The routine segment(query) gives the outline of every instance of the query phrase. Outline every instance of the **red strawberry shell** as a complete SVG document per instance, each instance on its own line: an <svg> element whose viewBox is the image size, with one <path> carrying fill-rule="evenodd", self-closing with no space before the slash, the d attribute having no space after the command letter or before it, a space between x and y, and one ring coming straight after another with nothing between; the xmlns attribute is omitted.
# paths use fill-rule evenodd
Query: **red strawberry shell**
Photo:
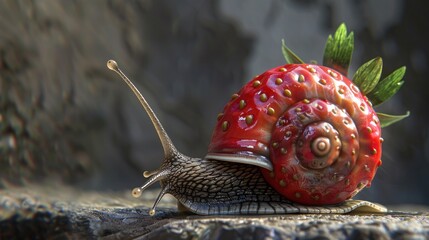
<svg viewBox="0 0 429 240"><path fill-rule="evenodd" d="M308 64L289 64L271 69L256 77L243 87L226 106L218 118L209 147L209 153L240 153L244 152L268 157L273 164L273 171L261 168L262 173L271 186L288 199L301 204L317 205L336 204L352 197L365 186L369 186L381 161L381 131L379 121L368 100L350 80L333 69L321 66Z"/></svg>

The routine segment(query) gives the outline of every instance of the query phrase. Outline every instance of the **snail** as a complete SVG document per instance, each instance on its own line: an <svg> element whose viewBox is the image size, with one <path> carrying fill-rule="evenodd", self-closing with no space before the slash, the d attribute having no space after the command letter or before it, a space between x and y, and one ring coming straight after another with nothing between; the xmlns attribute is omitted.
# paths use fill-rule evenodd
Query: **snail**
<svg viewBox="0 0 429 240"><path fill-rule="evenodd" d="M164 161L157 171L144 171L147 181L143 186L133 189L132 195L137 198L153 183L160 182L161 190L148 214L154 215L157 204L166 193L173 195L179 202L179 209L205 215L311 213L346 213L358 210L372 212L387 212L384 206L366 201L350 199L365 187L369 187L377 169L381 164L381 127L400 120L408 115L394 116L375 112L371 104L380 104L398 91L403 82L405 67L400 68L379 82L382 67L381 58L375 58L358 69L351 81L346 77L353 46L353 33L348 34L345 25L341 24L334 36L329 37L325 48L324 65L306 64L283 44L282 49L288 63L269 70L255 77L233 96L219 115L206 156L202 158L189 157L178 151L148 103L131 81L123 73L113 59L107 62L108 68L118 73L134 93L149 116L161 141L165 156Z"/></svg>

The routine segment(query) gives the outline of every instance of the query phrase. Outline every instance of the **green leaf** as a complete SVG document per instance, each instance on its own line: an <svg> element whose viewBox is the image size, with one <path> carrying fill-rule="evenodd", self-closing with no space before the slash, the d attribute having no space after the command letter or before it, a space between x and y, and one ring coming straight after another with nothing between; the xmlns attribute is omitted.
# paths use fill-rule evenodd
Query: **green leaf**
<svg viewBox="0 0 429 240"><path fill-rule="evenodd" d="M377 57L363 64L356 72L353 77L353 81L360 89L365 95L373 90L379 81L381 76L382 68L383 63L381 58Z"/></svg>
<svg viewBox="0 0 429 240"><path fill-rule="evenodd" d="M294 53L285 45L284 39L282 39L282 52L285 59L288 64L292 64L293 63L297 64L301 64L305 62L303 61Z"/></svg>
<svg viewBox="0 0 429 240"><path fill-rule="evenodd" d="M379 117L381 127L386 127L403 119L409 116L411 112L407 111L406 114L402 115L390 115L382 113L377 113L378 119Z"/></svg>
<svg viewBox="0 0 429 240"><path fill-rule="evenodd" d="M403 84L404 83L403 78L407 69L404 65L403 67L399 68L393 72L385 78L379 82L373 90L374 91L370 92L367 96L374 106L378 105L389 99L391 97L398 91Z"/></svg>
<svg viewBox="0 0 429 240"><path fill-rule="evenodd" d="M338 71L347 77L348 70L351 60L354 47L354 35L352 31L348 36L347 31L346 24L342 23L335 32L334 37L330 34L326 43L325 48L323 60L323 65L334 69Z"/></svg>

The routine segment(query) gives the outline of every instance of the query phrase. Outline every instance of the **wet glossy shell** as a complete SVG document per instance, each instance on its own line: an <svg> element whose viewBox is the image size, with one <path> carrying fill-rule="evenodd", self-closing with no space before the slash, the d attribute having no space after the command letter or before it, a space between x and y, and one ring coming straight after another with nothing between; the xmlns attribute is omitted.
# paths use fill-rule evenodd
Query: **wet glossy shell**
<svg viewBox="0 0 429 240"><path fill-rule="evenodd" d="M365 186L369 186L381 161L380 125L377 117L368 100L350 80L330 68L315 65L299 64L288 64L270 70L256 77L235 94L219 116L209 148L209 153L240 153L245 152L268 157L273 165L273 171L261 169L266 181L281 194L292 201L304 204L318 205L339 203L352 197Z"/></svg>

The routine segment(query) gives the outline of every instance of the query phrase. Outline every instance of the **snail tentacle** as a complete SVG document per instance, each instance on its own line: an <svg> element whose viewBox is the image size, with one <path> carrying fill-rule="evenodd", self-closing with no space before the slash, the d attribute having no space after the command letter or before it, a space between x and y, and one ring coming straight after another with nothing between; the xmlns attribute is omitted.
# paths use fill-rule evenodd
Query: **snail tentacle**
<svg viewBox="0 0 429 240"><path fill-rule="evenodd" d="M148 178L158 173L158 171L156 170L154 171L145 171L143 172L143 176L146 178Z"/></svg>
<svg viewBox="0 0 429 240"><path fill-rule="evenodd" d="M115 60L108 60L107 67L111 70L115 72L120 76L133 92L149 116L154 126L162 145L164 152L165 158L172 157L177 151L177 150L171 140L161 123L143 96L128 77L122 72Z"/></svg>
<svg viewBox="0 0 429 240"><path fill-rule="evenodd" d="M165 185L161 190L154 202L152 207L149 211L149 215L152 216L154 215L156 211L156 207L162 198L168 191L168 185Z"/></svg>
<svg viewBox="0 0 429 240"><path fill-rule="evenodd" d="M158 172L154 174L140 187L134 188L132 192L132 195L137 198L140 197L141 193L145 190L150 186L155 183L164 179L169 175L169 170L167 169L159 171Z"/></svg>

